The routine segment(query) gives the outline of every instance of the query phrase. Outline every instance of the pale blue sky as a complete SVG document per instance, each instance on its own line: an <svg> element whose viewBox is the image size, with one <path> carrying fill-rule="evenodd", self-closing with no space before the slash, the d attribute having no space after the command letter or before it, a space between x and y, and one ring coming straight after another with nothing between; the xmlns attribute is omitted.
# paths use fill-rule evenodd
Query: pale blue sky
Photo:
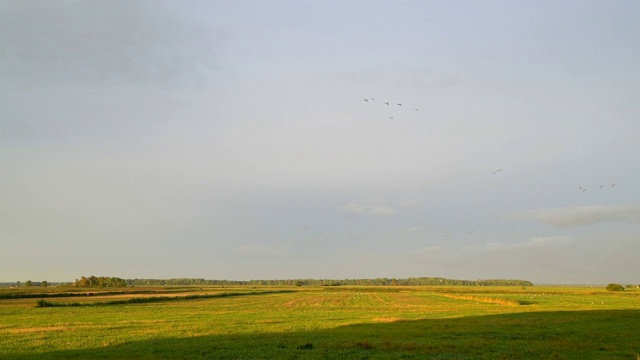
<svg viewBox="0 0 640 360"><path fill-rule="evenodd" d="M638 283L640 243L639 99L640 71L640 3L629 1L148 1L0 1L0 281L70 281L84 274L140 278L200 277L210 279L348 278L439 276L453 278L519 278L541 283Z"/></svg>

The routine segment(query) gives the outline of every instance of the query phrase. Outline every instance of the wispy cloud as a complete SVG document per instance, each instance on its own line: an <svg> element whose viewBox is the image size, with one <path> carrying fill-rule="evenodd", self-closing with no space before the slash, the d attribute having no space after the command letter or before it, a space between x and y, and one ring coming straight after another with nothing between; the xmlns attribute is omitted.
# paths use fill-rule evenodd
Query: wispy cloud
<svg viewBox="0 0 640 360"><path fill-rule="evenodd" d="M274 256L278 257L283 256L287 256L290 254L290 250L282 246L274 245L273 246L257 244L250 244L248 245L241 246L232 250L232 253L242 256Z"/></svg>
<svg viewBox="0 0 640 360"><path fill-rule="evenodd" d="M347 212L363 214L383 216L386 215L392 215L396 213L396 210L390 207L383 205L374 205L352 204L348 204L340 207L340 209Z"/></svg>
<svg viewBox="0 0 640 360"><path fill-rule="evenodd" d="M405 235L418 232L424 229L420 226L415 226L413 227L406 228L391 234L393 236L398 236Z"/></svg>
<svg viewBox="0 0 640 360"><path fill-rule="evenodd" d="M408 199L398 203L398 205L405 206L415 206L419 204L421 200L417 199Z"/></svg>
<svg viewBox="0 0 640 360"><path fill-rule="evenodd" d="M415 255L428 254L432 254L438 252L442 252L443 248L442 246L436 245L429 245L427 244L415 249L411 253Z"/></svg>
<svg viewBox="0 0 640 360"><path fill-rule="evenodd" d="M564 236L547 236L543 237L533 237L528 241L510 243L512 242L490 242L478 247L473 248L474 251L485 252L499 252L519 250L538 249L550 248L565 245L573 242L576 238Z"/></svg>
<svg viewBox="0 0 640 360"><path fill-rule="evenodd" d="M401 232L404 233L410 233L419 231L423 229L421 226L415 226L406 229Z"/></svg>
<svg viewBox="0 0 640 360"><path fill-rule="evenodd" d="M549 209L541 209L515 213L512 216L517 219L532 219L541 223L558 227L573 227L611 221L636 222L640 223L640 205L627 205L615 206L598 205L594 206L587 206L569 207Z"/></svg>

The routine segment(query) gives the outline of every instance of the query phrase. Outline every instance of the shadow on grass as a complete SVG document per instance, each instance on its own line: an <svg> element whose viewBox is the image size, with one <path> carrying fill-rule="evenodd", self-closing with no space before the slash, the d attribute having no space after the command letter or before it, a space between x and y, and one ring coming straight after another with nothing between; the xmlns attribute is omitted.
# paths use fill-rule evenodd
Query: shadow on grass
<svg viewBox="0 0 640 360"><path fill-rule="evenodd" d="M384 323L349 325L331 329L278 333L237 334L178 338L165 338L128 342L112 346L79 350L57 351L36 354L38 359L629 359L636 360L640 351L640 310L604 310L588 311L537 312L480 316L446 319L403 321ZM34 358L34 354L14 354L7 358L22 360Z"/></svg>

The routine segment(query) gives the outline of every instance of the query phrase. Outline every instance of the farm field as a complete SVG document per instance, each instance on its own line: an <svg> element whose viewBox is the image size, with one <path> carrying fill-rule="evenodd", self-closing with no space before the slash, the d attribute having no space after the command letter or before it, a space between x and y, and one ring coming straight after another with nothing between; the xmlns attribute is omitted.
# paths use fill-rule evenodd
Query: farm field
<svg viewBox="0 0 640 360"><path fill-rule="evenodd" d="M104 293L99 288L75 293L63 288L33 289L0 289L0 359L345 359L640 359L640 291L632 288L622 292L608 292L600 288L540 287L308 287L138 287Z"/></svg>

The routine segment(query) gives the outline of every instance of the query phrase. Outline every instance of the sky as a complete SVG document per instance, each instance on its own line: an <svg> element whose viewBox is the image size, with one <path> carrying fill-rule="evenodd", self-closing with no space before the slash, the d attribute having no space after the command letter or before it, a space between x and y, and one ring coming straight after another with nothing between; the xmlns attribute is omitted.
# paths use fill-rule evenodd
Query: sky
<svg viewBox="0 0 640 360"><path fill-rule="evenodd" d="M69 281L88 275L128 278L283 279L326 279L436 277L463 279L521 279L539 283L575 284L640 283L640 140L640 21L640 2L631 1L461 1L311 1L289 0L249 1L106 1L4 1L0 8L0 281Z"/></svg>

